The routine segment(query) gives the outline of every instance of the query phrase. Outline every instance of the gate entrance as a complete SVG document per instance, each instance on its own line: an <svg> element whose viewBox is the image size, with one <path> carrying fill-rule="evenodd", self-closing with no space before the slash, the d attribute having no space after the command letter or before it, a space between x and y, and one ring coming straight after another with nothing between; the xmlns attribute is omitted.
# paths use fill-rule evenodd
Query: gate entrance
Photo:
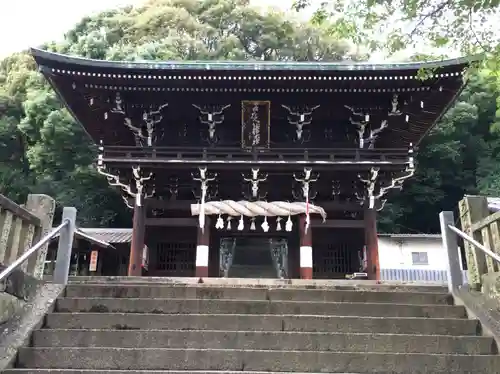
<svg viewBox="0 0 500 374"><path fill-rule="evenodd" d="M153 254L156 258L155 269L152 269L151 275L158 276L164 276L189 277L194 276L195 267L196 249L195 243L189 242L158 242Z"/></svg>
<svg viewBox="0 0 500 374"><path fill-rule="evenodd" d="M196 228L192 227L170 227L166 228L149 228L147 232L147 244L150 250L149 257L148 275L153 276L178 277L191 277L195 276L196 251Z"/></svg>
<svg viewBox="0 0 500 374"><path fill-rule="evenodd" d="M220 258L221 276L235 278L286 278L288 273L287 259L288 251L287 240L283 238L273 238L258 236L242 236L238 237L221 238L220 243Z"/></svg>
<svg viewBox="0 0 500 374"><path fill-rule="evenodd" d="M313 254L313 277L316 279L345 279L346 275L361 271L363 257L363 249L365 242L363 229L349 228L344 228L340 229L317 229L314 231Z"/></svg>
<svg viewBox="0 0 500 374"><path fill-rule="evenodd" d="M286 232L298 239L290 242L290 276L329 278L345 276L359 270L359 253L366 243L368 277L379 278L376 213L384 208L387 193L402 186L415 172L414 145L420 142L456 98L463 86L463 73L472 60L458 59L428 63L367 65L350 62L337 63L247 62L171 62L121 62L86 60L40 50L31 50L37 65L75 117L99 147L97 170L110 185L120 187L126 204L133 209L133 238L130 251L129 276L141 276L142 251L146 242L156 256L159 273L204 277L220 275L217 260L220 241L211 239L217 229L217 236L231 237L237 219L238 232L245 234L246 227L270 237ZM236 252L234 261L246 266L269 266L269 248L262 242L247 242L249 249ZM158 240L145 234L147 226L161 229ZM434 70L427 79L418 79L421 68ZM181 230L189 231L189 237L182 236ZM365 227L365 234L355 228ZM233 248L228 241L223 248ZM149 241L165 244L149 245Z"/></svg>

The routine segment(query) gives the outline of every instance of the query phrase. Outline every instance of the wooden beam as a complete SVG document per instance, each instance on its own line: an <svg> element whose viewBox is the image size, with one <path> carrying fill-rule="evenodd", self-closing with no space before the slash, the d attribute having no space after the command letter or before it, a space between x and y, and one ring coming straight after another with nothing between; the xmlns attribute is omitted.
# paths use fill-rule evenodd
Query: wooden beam
<svg viewBox="0 0 500 374"><path fill-rule="evenodd" d="M198 219L194 217L192 218L172 218L146 218L146 226L167 227L194 227L198 225ZM363 228L364 224L362 220L327 220L324 222L321 220L311 220L311 227L316 228Z"/></svg>
<svg viewBox="0 0 500 374"><path fill-rule="evenodd" d="M183 210L190 211L190 205L197 202L193 200L169 200L171 201L148 198L146 202L148 208L156 209L171 210Z"/></svg>
<svg viewBox="0 0 500 374"><path fill-rule="evenodd" d="M174 200L170 201L154 199L147 199L147 204L148 208L151 208L167 210L181 210L190 211L190 206L197 202L193 200ZM326 201L321 202L315 202L314 204L319 206L328 211L362 211L365 209L359 204L354 202Z"/></svg>
<svg viewBox="0 0 500 374"><path fill-rule="evenodd" d="M40 218L34 215L30 212L21 206L20 206L1 194L0 195L0 210L2 209L10 211L16 217L18 217L27 222L32 224L37 227L41 226L41 222Z"/></svg>
<svg viewBox="0 0 500 374"><path fill-rule="evenodd" d="M146 218L146 226L169 227L194 227L198 225L198 219L193 217L194 218Z"/></svg>
<svg viewBox="0 0 500 374"><path fill-rule="evenodd" d="M484 218L479 221L472 224L471 228L473 232L478 231L487 226L488 226L494 222L500 220L500 211L498 211Z"/></svg>
<svg viewBox="0 0 500 374"><path fill-rule="evenodd" d="M312 220L310 225L314 228L364 228L364 221L362 220L337 220L334 219L330 220L325 220L327 221L323 222L320 220Z"/></svg>
<svg viewBox="0 0 500 374"><path fill-rule="evenodd" d="M318 171L326 172L331 171L367 171L373 167L377 167L384 171L399 171L405 168L408 163L408 159L394 160L282 160L257 160L253 159L245 160L223 159L215 160L174 158L170 159L166 159L146 157L135 158L129 157L109 157L103 159L104 164L111 168L118 170L125 169L129 169L131 165L138 165L144 168L179 170L192 170L195 168L205 166L217 172L228 171L240 171L242 167L258 167L270 172L278 170L299 171L303 171L304 167L311 167Z"/></svg>

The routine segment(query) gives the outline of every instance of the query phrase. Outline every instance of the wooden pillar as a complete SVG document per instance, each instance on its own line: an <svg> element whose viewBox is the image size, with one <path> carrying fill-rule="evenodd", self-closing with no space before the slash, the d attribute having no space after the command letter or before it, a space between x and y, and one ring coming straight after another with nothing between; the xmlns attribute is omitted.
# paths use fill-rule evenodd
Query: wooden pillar
<svg viewBox="0 0 500 374"><path fill-rule="evenodd" d="M380 270L378 248L378 240L376 222L376 210L372 209L366 209L364 213L365 235L365 239L367 262L367 271L368 279L373 280L380 280Z"/></svg>
<svg viewBox="0 0 500 374"><path fill-rule="evenodd" d="M310 225L306 232L305 228L306 220L305 215L299 215L299 224L300 246L300 279L313 279L313 260L312 237L312 229Z"/></svg>
<svg viewBox="0 0 500 374"><path fill-rule="evenodd" d="M209 256L208 265L209 263L208 276L211 277L221 277L220 266L220 244L221 238L216 232L215 235L210 235L209 242L210 242L209 247L212 250L209 250Z"/></svg>
<svg viewBox="0 0 500 374"><path fill-rule="evenodd" d="M288 241L288 274L290 279L296 279L300 278L300 259L299 261L300 255L300 244L298 238L293 238L296 239L292 241L289 236Z"/></svg>
<svg viewBox="0 0 500 374"><path fill-rule="evenodd" d="M143 203L140 207L136 204L134 205L133 224L132 239L130 251L128 272L128 276L142 276L142 264L143 250L145 242L145 232L146 212L146 208Z"/></svg>
<svg viewBox="0 0 500 374"><path fill-rule="evenodd" d="M203 230L198 226L197 242L196 253L196 277L208 277L209 255L210 233L210 227L208 218L206 218L204 230Z"/></svg>

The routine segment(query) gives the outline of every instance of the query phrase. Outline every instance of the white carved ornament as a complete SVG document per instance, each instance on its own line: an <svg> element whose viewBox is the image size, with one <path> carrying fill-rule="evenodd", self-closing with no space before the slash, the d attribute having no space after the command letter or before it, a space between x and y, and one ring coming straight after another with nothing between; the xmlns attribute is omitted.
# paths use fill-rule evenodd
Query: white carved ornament
<svg viewBox="0 0 500 374"><path fill-rule="evenodd" d="M207 167L199 167L200 178L197 178L193 175L192 177L194 181L199 181L201 188L201 197L199 207L199 226L204 232L205 224L205 217L206 213L205 209L206 203L206 199L208 188L208 183L215 180L216 175L210 178L207 175Z"/></svg>
<svg viewBox="0 0 500 374"><path fill-rule="evenodd" d="M370 130L369 135L365 137L366 130L370 120L370 115L358 112L352 107L345 105L344 107L350 110L354 117L362 117L358 120L354 120L352 116L349 118L350 122L357 127L359 148L363 149L367 146L368 149L373 149L375 144L375 140L378 138L378 134L386 128L388 127L388 120L382 120L380 126L372 130Z"/></svg>
<svg viewBox="0 0 500 374"><path fill-rule="evenodd" d="M117 92L114 102L114 106L110 111L112 113L121 114L124 118L124 125L131 130L135 137L138 145L152 147L155 141L155 133L156 125L161 122L163 118L162 111L164 108L168 107L168 103L161 104L157 106L156 110L152 110L148 112L144 111L142 119L145 126L139 125L139 126L134 125L131 118L127 114L125 110L123 100L119 92ZM105 119L108 119L108 114L106 111L105 115ZM145 139L146 144L142 144ZM145 132L143 129L145 127Z"/></svg>
<svg viewBox="0 0 500 374"><path fill-rule="evenodd" d="M98 164L97 171L102 175L106 177L110 186L116 186L121 187L124 192L135 200L135 205L139 207L143 205L143 199L148 198L153 196L155 192L154 190L150 193L145 193L145 182L149 180L154 176L150 172L148 176L142 176L141 173L140 167L132 167L132 170L135 183L135 188L136 192L133 192L131 185L122 182L119 175L116 175L106 172L104 166ZM122 196L123 200L129 208L132 208L128 202L128 198L126 196Z"/></svg>
<svg viewBox="0 0 500 374"><path fill-rule="evenodd" d="M266 174L260 178L259 177L259 169L257 168L252 168L252 177L250 178L246 178L243 174L243 178L245 182L249 182L251 190L251 194L252 198L256 199L259 198L259 193L258 195L259 187L259 183L261 182L265 182L267 179L267 174Z"/></svg>
<svg viewBox="0 0 500 374"><path fill-rule="evenodd" d="M288 122L296 127L296 137L297 141L304 141L303 136L304 126L311 124L312 120L313 120L312 115L315 110L321 106L319 105L310 107L306 107L302 110L296 110L292 107L285 105L281 106L288 111L289 115L287 118Z"/></svg>
<svg viewBox="0 0 500 374"><path fill-rule="evenodd" d="M230 104L226 105L219 106L215 105L207 106L203 107L192 103L192 106L199 110L200 115L199 119L201 124L207 125L208 132L210 141L216 141L216 125L221 124L224 120L224 111L231 106Z"/></svg>
<svg viewBox="0 0 500 374"><path fill-rule="evenodd" d="M389 184L380 186L378 194L375 194L375 188L379 174L379 168L371 168L369 173L369 178L365 179L358 175L359 180L366 186L366 196L357 195L358 200L364 203L365 199L368 198L369 204L369 209L373 209L375 206L375 201L380 199L392 189L397 189L401 190L403 187L404 180L411 178L414 174L416 170L414 160L413 149L413 145L410 144L408 163L402 175L396 178L392 178ZM382 205L382 209L386 201L382 201Z"/></svg>

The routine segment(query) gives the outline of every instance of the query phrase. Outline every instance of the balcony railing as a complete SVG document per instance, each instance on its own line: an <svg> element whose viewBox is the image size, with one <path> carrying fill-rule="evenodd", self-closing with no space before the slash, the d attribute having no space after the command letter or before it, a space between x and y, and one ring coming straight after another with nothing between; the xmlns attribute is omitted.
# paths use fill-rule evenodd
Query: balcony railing
<svg viewBox="0 0 500 374"><path fill-rule="evenodd" d="M280 164L293 163L312 164L316 163L336 165L349 164L387 165L403 165L409 162L409 149L375 149L341 148L332 149L324 148L307 148L303 149L289 148L255 149L250 151L239 148L205 148L183 147L164 147L150 148L115 146L105 146L102 152L104 162L111 163L129 162L133 161L139 164L144 163L170 164L193 163L243 163Z"/></svg>

